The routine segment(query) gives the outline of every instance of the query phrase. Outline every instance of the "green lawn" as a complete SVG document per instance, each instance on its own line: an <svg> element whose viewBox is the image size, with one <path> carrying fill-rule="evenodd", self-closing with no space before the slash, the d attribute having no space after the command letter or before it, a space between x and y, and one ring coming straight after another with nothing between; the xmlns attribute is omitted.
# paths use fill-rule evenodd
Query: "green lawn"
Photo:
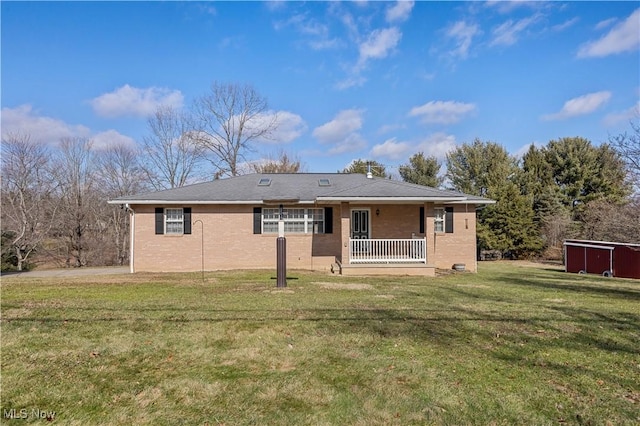
<svg viewBox="0 0 640 426"><path fill-rule="evenodd" d="M280 424L397 425L418 424L557 424L628 425L640 423L640 281L601 278L502 263L482 263L478 274L461 273L435 278L395 277L345 277L289 270L289 287L276 290L275 272L234 272L199 274L145 274L57 279L4 278L1 285L1 424L44 422L39 417L55 412L54 422L61 424L169 424Z"/></svg>

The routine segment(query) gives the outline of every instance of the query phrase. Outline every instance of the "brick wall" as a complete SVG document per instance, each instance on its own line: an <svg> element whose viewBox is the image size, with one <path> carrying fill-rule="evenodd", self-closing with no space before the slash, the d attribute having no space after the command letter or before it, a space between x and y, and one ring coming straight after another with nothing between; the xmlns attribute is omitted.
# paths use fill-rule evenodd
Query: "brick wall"
<svg viewBox="0 0 640 426"><path fill-rule="evenodd" d="M135 212L134 249L134 271L199 271L202 264L202 244L204 243L204 269L210 270L265 268L276 268L276 234L253 234L253 206L233 205L184 205L192 208L192 235L155 235L155 206L132 206ZM344 263L348 262L348 247L343 243L349 241L351 209L365 208L370 210L371 238L407 238L427 236L427 262L439 268L450 269L454 263L465 263L467 270L476 271L476 227L474 206L454 205L454 233L434 233L434 206L431 202L425 204L425 233L420 235L420 205L358 204L343 203L333 206L333 234L287 234L287 268L295 269L328 270L335 257L342 258Z"/></svg>
<svg viewBox="0 0 640 426"><path fill-rule="evenodd" d="M202 268L202 245L204 249L204 270L213 270L263 268L276 268L276 242L277 234L253 234L253 206L229 206L184 205L192 208L192 235L155 235L155 206L132 206L135 211L134 253L134 271L196 271ZM295 269L328 270L336 255L340 255L340 239L339 214L334 213L334 234L287 234L287 267Z"/></svg>

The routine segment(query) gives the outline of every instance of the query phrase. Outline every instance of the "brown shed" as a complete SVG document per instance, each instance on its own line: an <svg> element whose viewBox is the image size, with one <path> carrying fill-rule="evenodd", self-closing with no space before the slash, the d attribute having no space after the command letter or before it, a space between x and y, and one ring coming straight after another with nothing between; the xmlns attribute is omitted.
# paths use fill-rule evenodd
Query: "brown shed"
<svg viewBox="0 0 640 426"><path fill-rule="evenodd" d="M564 243L565 271L576 273L591 273L598 274L609 277L631 278L640 279L640 244L636 244L582 240L566 240Z"/></svg>

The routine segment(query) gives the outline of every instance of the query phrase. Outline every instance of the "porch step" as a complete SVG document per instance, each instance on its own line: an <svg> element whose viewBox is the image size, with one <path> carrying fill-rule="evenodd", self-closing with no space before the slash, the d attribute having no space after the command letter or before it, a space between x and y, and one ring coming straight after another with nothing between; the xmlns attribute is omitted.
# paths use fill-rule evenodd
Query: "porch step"
<svg viewBox="0 0 640 426"><path fill-rule="evenodd" d="M436 269L435 265L420 263L384 264L355 264L341 265L341 275L403 275L436 276Z"/></svg>

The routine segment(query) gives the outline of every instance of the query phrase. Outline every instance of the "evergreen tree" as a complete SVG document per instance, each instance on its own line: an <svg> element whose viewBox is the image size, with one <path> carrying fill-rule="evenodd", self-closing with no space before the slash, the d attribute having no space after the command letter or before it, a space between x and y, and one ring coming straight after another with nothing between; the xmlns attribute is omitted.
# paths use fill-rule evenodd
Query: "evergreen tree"
<svg viewBox="0 0 640 426"><path fill-rule="evenodd" d="M453 185L454 189L475 195L488 197L496 200L496 204L487 206L478 213L478 242L481 249L499 250L503 252L510 252L512 256L522 257L541 250L543 245L537 227L534 222L534 214L532 197L521 194L518 180L523 177L517 173L518 169L516 160L508 154L504 147L493 142L483 142L477 139L470 145L463 145L447 155L447 176Z"/></svg>
<svg viewBox="0 0 640 426"><path fill-rule="evenodd" d="M409 164L402 165L398 168L403 181L431 187L440 187L444 181L444 177L438 177L441 165L435 156L425 157L423 152L420 152L409 158Z"/></svg>
<svg viewBox="0 0 640 426"><path fill-rule="evenodd" d="M454 189L469 194L486 197L492 197L492 193L506 181L513 178L517 169L516 160L510 156L503 146L493 142L484 142L476 138L471 145L465 144L448 153L446 157L447 169L446 175Z"/></svg>
<svg viewBox="0 0 640 426"><path fill-rule="evenodd" d="M545 158L551 170L554 182L559 192L562 204L568 207L574 207L582 205L590 201L603 198L614 202L624 200L630 193L630 186L625 180L626 172L624 164L619 154L606 144L599 147L594 147L589 140L579 137L551 140L548 145L543 149Z"/></svg>
<svg viewBox="0 0 640 426"><path fill-rule="evenodd" d="M523 258L538 252L543 248L543 242L539 235L538 228L534 223L534 212L531 206L531 198L521 194L516 184L508 181L495 192L496 204L488 206L482 210L478 227L478 239L480 247L495 250L499 250L516 258Z"/></svg>

